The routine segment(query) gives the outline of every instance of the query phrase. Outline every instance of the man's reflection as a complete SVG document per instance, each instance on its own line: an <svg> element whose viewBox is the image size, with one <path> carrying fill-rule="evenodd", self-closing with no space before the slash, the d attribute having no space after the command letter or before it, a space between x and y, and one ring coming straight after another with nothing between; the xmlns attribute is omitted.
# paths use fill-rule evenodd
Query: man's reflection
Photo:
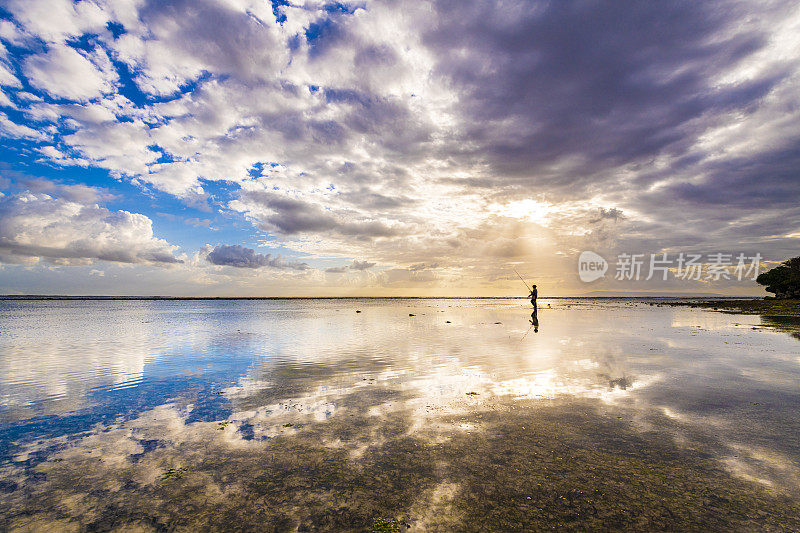
<svg viewBox="0 0 800 533"><path fill-rule="evenodd" d="M535 308L533 312L532 311L531 317L529 321L534 330L535 333L538 333L539 323L537 315L537 311Z"/></svg>
<svg viewBox="0 0 800 533"><path fill-rule="evenodd" d="M538 332L539 323L537 315L537 311L538 310L534 309L529 320L530 325L528 329L522 337L521 336L520 343L527 337L533 327L535 333L539 333Z"/></svg>

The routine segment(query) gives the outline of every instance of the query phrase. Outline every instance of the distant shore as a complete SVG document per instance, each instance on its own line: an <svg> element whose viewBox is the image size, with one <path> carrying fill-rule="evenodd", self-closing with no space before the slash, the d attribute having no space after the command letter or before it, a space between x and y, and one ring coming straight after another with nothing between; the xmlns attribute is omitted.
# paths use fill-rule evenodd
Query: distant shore
<svg viewBox="0 0 800 533"><path fill-rule="evenodd" d="M747 314L777 316L800 316L800 300L792 299L737 299L733 300L720 300L678 301L659 303L656 305L682 306L687 307L700 308L738 314Z"/></svg>

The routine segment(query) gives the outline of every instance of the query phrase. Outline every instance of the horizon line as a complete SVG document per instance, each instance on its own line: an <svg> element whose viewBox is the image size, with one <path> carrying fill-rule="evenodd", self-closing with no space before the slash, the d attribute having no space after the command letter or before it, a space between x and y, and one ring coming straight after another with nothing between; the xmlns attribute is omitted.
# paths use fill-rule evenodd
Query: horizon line
<svg viewBox="0 0 800 533"><path fill-rule="evenodd" d="M358 299L433 299L437 300L511 299L529 300L527 296L201 296L121 295L7 295L0 295L0 300L335 300ZM646 299L650 298L669 299L763 299L763 296L732 295L688 295L684 293L673 295L662 293L655 293L651 295L642 294L632 295L589 295L559 296L541 296L538 300L583 298L588 299Z"/></svg>

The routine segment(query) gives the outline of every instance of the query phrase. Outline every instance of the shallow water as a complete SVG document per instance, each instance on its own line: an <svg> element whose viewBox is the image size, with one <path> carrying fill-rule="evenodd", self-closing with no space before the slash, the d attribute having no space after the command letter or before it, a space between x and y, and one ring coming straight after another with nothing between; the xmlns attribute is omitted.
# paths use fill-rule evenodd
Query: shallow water
<svg viewBox="0 0 800 533"><path fill-rule="evenodd" d="M797 530L800 526L800 340L797 325L774 317L734 315L627 300L540 300L537 331L530 327L530 308L524 300L395 300L147 301L0 301L0 529L73 530L404 530L638 529Z"/></svg>

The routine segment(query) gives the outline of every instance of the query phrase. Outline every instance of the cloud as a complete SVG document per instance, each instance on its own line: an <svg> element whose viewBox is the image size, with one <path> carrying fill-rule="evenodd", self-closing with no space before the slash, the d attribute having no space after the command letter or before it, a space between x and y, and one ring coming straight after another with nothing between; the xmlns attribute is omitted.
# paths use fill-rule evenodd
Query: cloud
<svg viewBox="0 0 800 533"><path fill-rule="evenodd" d="M112 211L94 204L85 204L62 198L56 198L44 193L25 192L0 197L0 253L15 258L39 258L60 264L90 264L96 260L130 263L169 265L183 262L175 256L176 247L154 236L151 219L141 214L124 211Z"/></svg>
<svg viewBox="0 0 800 533"><path fill-rule="evenodd" d="M130 33L122 36L116 49L120 60L137 66L136 84L146 93L162 95L174 93L184 84L198 78L206 72L250 82L273 79L278 70L288 62L289 51L282 41L281 30L268 3L260 2L227 3L204 0L179 0L171 2L145 2L138 11L139 23L130 28ZM149 38L141 39L145 32Z"/></svg>
<svg viewBox="0 0 800 533"><path fill-rule="evenodd" d="M296 261L286 261L279 255L274 257L270 254L258 254L252 249L239 245L219 245L205 250L205 258L209 263L220 266L229 266L239 268L248 268L255 269L265 267L280 269L305 270L310 268L308 264Z"/></svg>
<svg viewBox="0 0 800 533"><path fill-rule="evenodd" d="M275 192L251 190L241 193L238 201L230 203L230 207L247 213L256 221L258 226L268 231L273 231L289 235L308 233L337 233L341 235L366 238L389 237L401 234L400 228L390 226L379 220L362 218L358 219L364 216L357 213L344 211L339 215L319 205Z"/></svg>
<svg viewBox="0 0 800 533"><path fill-rule="evenodd" d="M598 223L604 220L610 220L617 221L625 219L625 216L621 209L613 208L605 208L601 207L598 208L597 217L591 220L591 223Z"/></svg>
<svg viewBox="0 0 800 533"><path fill-rule="evenodd" d="M348 271L357 271L361 272L366 271L375 266L377 264L373 262L354 260L351 265L347 265L336 267L330 267L325 269L325 272L330 273L344 273Z"/></svg>
<svg viewBox="0 0 800 533"><path fill-rule="evenodd" d="M800 60L796 38L800 17L793 2L774 0L757 6L732 0L716 6L690 1L643 3L445 0L398 2L369 1L349 10L329 10L324 3L277 5L254 1L8 1L13 20L0 22L0 37L27 52L4 54L0 75L17 110L0 116L0 133L32 147L42 163L99 167L148 191L155 189L245 220L285 248L321 257L366 257L400 271L436 264L438 278L476 283L501 277L496 261L533 262L563 276L562 259L589 247L612 251L624 246L657 252L659 248L734 243L763 243L765 254L783 255L800 225L795 174L800 143ZM119 81L115 66L131 76ZM14 90L15 78L30 95Z"/></svg>
<svg viewBox="0 0 800 533"><path fill-rule="evenodd" d="M23 69L33 85L53 95L77 101L93 99L124 121L100 124L88 117L71 117L77 131L63 135L60 140L92 164L181 196L198 185L198 179L241 180L253 165L277 161L289 163L314 181L330 179L331 155L342 169L351 163L368 174L374 155L396 152L395 167L402 167L403 153L432 141L433 121L414 110L414 95L423 93L422 59L416 51L403 51L408 42L405 29L418 9L397 9L376 4L372 10L357 9L358 16L324 9L325 5L274 8L263 2L222 3L204 0L189 2L92 3L88 5L59 1L48 10L45 2L12 2L9 8L18 23L47 44L48 52L31 54ZM135 105L126 97L108 89L116 80L104 61L104 50L129 71L146 104ZM364 207L396 203L392 195L373 190L349 196ZM49 103L35 106L38 119L58 122L68 111ZM175 158L156 164L151 152L142 148L156 144ZM76 50L62 43L87 37L92 51ZM105 27L109 21L125 26L125 33L115 38ZM375 27L388 28L397 27L381 36L372 32ZM45 108L57 111L56 117L45 117ZM314 37L309 28L326 28ZM385 171L396 172L382 163Z"/></svg>
<svg viewBox="0 0 800 533"><path fill-rule="evenodd" d="M509 2L508 9L486 10L483 2L440 1L435 3L437 27L425 36L425 42L436 51L436 71L461 89L461 135L475 147L468 153L483 156L495 171L509 179L536 180L536 174L546 174L551 186L588 186L587 178L600 169L636 161L662 153L681 153L713 122L713 117L740 110L745 112L788 74L785 67L755 78L726 83L715 81L766 44L767 39L761 28L739 25L745 6L731 3L726 11L693 1L646 5L621 1L611 6L594 3L538 3L527 10L522 2ZM580 169L584 172L552 172L560 167Z"/></svg>
<svg viewBox="0 0 800 533"><path fill-rule="evenodd" d="M13 182L16 188L25 190L36 193L47 193L68 201L80 204L93 204L117 198L107 190L101 187L95 187L82 184L69 184L37 177L20 176Z"/></svg>
<svg viewBox="0 0 800 533"><path fill-rule="evenodd" d="M55 98L63 98L76 101L84 101L96 98L113 91L116 76L108 58L101 49L83 55L73 48L63 45L53 45L47 52L29 57L25 62L23 70L30 83Z"/></svg>
<svg viewBox="0 0 800 533"><path fill-rule="evenodd" d="M440 265L433 263L435 264L418 263L412 265L408 267L408 270L413 271L419 271L423 270L434 269L438 267Z"/></svg>
<svg viewBox="0 0 800 533"><path fill-rule="evenodd" d="M7 66L0 62L0 85L9 87L13 87L20 88L21 84L18 78L11 72Z"/></svg>
<svg viewBox="0 0 800 533"><path fill-rule="evenodd" d="M350 267L351 269L360 271L367 270L371 268L377 264L373 262L363 261L354 260Z"/></svg>
<svg viewBox="0 0 800 533"><path fill-rule="evenodd" d="M0 112L0 133L7 137L14 139L28 139L32 140L43 141L47 139L48 135L43 132L36 130L25 125L19 124L9 119L5 113Z"/></svg>
<svg viewBox="0 0 800 533"><path fill-rule="evenodd" d="M200 219L195 217L193 218L189 218L184 220L185 223L196 227L200 227L211 228L211 224L212 224L211 220L207 219Z"/></svg>
<svg viewBox="0 0 800 533"><path fill-rule="evenodd" d="M117 16L122 15L127 7L131 7L136 3L125 0L117 3L117 9L102 5L106 2L73 2L69 0L7 0L3 7L12 13L22 28L10 27L4 28L4 38L12 37L15 45L19 45L35 36L45 41L60 42L74 36L87 33L100 34L108 31L106 26L110 19L112 10L116 12Z"/></svg>
<svg viewBox="0 0 800 533"><path fill-rule="evenodd" d="M391 286L396 284L407 285L429 284L437 281L440 279L436 272L427 270L415 270L403 268L393 268L382 272L380 278L383 284Z"/></svg>

